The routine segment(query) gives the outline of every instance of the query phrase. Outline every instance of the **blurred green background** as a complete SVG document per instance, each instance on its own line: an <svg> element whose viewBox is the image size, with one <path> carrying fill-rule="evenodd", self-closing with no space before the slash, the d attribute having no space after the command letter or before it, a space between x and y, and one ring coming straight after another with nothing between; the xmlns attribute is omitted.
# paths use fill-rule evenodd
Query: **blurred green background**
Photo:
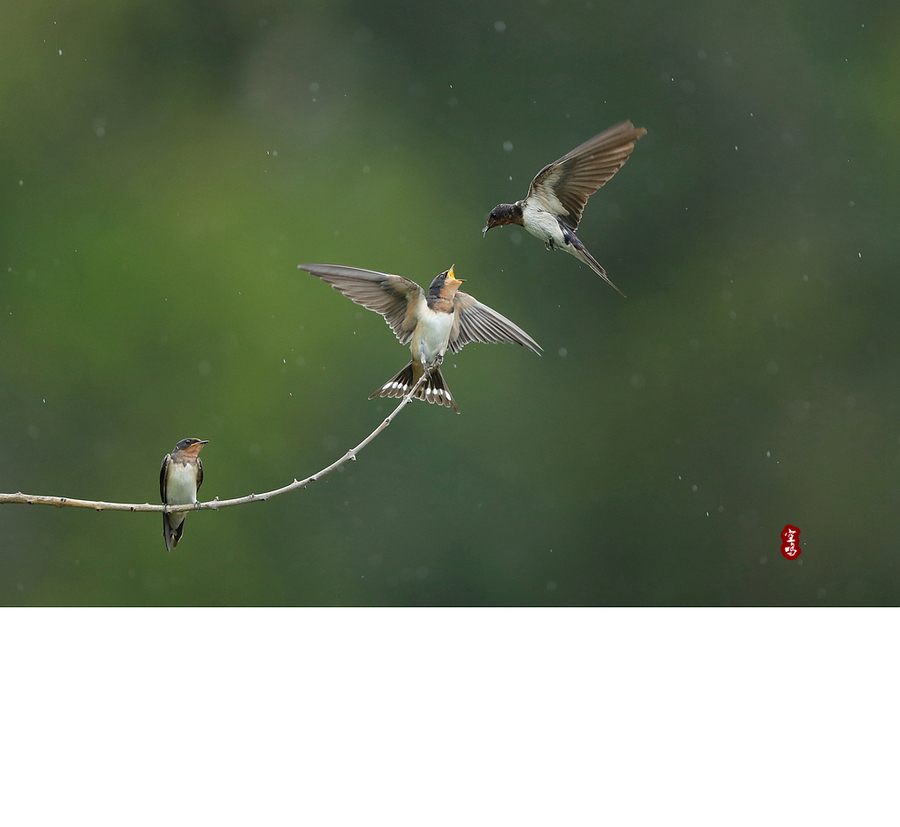
<svg viewBox="0 0 900 827"><path fill-rule="evenodd" d="M11 0L0 25L0 490L128 502L158 502L158 464L183 436L206 438L204 500L272 490L327 466L374 429L395 403L365 398L410 358L379 316L356 306L296 265L317 260L401 273L424 285L453 262L469 293L511 318L544 346L543 358L514 346L470 345L444 365L462 414L415 402L352 463L309 488L259 504L191 515L178 550L166 554L159 515L9 505L0 507L0 600L3 604L616 605L879 605L899 602L900 409L897 264L900 107L900 8L894 3L577 2L120 2L88 4ZM480 235L490 207L522 197L539 168L624 118L648 129L626 166L588 205L578 234L628 297L624 300L581 264L511 227ZM787 522L801 528L801 558L783 559L780 534Z"/></svg>

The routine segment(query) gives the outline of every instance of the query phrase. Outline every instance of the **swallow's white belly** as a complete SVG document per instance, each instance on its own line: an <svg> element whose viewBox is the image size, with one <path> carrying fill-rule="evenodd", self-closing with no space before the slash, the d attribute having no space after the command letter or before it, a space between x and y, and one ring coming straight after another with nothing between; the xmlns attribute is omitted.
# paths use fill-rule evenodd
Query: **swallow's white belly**
<svg viewBox="0 0 900 827"><path fill-rule="evenodd" d="M454 313L436 313L429 310L422 313L411 343L411 351L414 359L426 365L430 365L439 356L443 355L447 347L454 319Z"/></svg>
<svg viewBox="0 0 900 827"><path fill-rule="evenodd" d="M526 201L523 207L523 219L524 229L550 246L561 248L565 247L565 241L561 227L555 215Z"/></svg>
<svg viewBox="0 0 900 827"><path fill-rule="evenodd" d="M192 466L177 462L170 468L166 488L167 500L169 504L187 504L196 502L196 475L195 470Z"/></svg>

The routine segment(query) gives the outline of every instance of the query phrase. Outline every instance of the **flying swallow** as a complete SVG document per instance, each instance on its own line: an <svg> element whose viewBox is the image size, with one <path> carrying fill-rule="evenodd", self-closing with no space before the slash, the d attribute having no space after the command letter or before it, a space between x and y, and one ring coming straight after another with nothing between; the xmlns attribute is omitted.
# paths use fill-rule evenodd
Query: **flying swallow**
<svg viewBox="0 0 900 827"><path fill-rule="evenodd" d="M499 204L490 211L483 235L493 227L516 223L544 242L547 250L560 249L571 254L590 267L615 289L624 296L608 277L604 270L575 235L576 230L588 198L601 187L624 165L633 149L635 141L647 133L645 128L635 128L630 121L625 121L601 133L541 170L531 182L526 198L513 204Z"/></svg>
<svg viewBox="0 0 900 827"><path fill-rule="evenodd" d="M402 345L410 344L412 361L370 396L403 398L427 370L429 376L417 390L415 398L460 411L448 389L440 370L445 351L457 353L469 342L494 343L515 343L529 348L540 355L540 346L526 333L511 321L458 289L465 280L455 278L453 267L437 276L432 282L427 294L419 285L405 277L352 267L324 264L300 264L299 269L312 273L361 306L382 314Z"/></svg>
<svg viewBox="0 0 900 827"><path fill-rule="evenodd" d="M167 454L162 463L160 474L160 491L162 502L170 505L196 503L198 491L203 481L203 467L198 455L202 448L209 441L190 438L178 442L171 454ZM185 512L163 513L163 534L168 552L176 547L184 531Z"/></svg>

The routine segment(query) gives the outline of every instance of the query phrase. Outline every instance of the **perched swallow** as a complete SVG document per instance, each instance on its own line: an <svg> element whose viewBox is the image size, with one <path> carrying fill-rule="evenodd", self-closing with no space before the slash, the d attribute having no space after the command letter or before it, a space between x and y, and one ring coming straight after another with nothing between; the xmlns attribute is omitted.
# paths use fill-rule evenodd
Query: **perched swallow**
<svg viewBox="0 0 900 827"><path fill-rule="evenodd" d="M187 438L178 442L171 454L167 454L162 463L160 474L160 493L163 504L179 505L197 502L197 493L203 481L203 467L198 455L202 448L209 441L192 438ZM168 552L176 547L184 532L185 512L163 513L163 532Z"/></svg>
<svg viewBox="0 0 900 827"><path fill-rule="evenodd" d="M457 353L469 342L494 343L515 343L529 348L540 355L541 348L529 335L503 316L458 289L465 280L455 279L453 267L437 276L432 282L427 294L418 284L404 277L351 267L325 264L303 264L298 267L317 276L358 304L381 314L402 344L410 344L412 359L407 366L370 396L403 398L427 370L428 378L417 390L415 398L454 409L459 414L459 409L447 387L440 370L445 351Z"/></svg>
<svg viewBox="0 0 900 827"><path fill-rule="evenodd" d="M532 181L526 198L513 204L500 204L490 211L483 235L493 227L516 223L544 242L547 250L562 249L585 263L624 296L608 277L603 268L588 251L575 233L588 198L601 187L624 165L633 149L635 141L646 133L645 128L635 128L629 120L601 133L541 170Z"/></svg>

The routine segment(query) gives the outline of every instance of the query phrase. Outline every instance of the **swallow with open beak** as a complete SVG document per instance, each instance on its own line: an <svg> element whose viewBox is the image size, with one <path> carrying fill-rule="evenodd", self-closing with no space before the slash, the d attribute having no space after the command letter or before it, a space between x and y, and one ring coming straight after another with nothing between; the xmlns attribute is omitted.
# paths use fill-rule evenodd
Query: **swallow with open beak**
<svg viewBox="0 0 900 827"><path fill-rule="evenodd" d="M459 414L459 409L442 376L440 367L446 350L457 353L469 342L494 343L515 343L529 348L540 356L540 346L526 333L511 321L459 289L464 280L455 278L453 267L437 276L432 282L427 293L419 285L405 277L351 267L326 264L300 264L299 269L312 273L358 304L382 315L401 343L410 345L412 360L406 367L372 394L369 398L382 397L403 398L427 371L428 377L417 390L415 398L454 409Z"/></svg>
<svg viewBox="0 0 900 827"><path fill-rule="evenodd" d="M187 438L178 442L172 452L165 457L162 463L160 474L160 491L162 502L169 505L196 503L198 491L203 481L203 467L198 455L202 448L209 441L193 438ZM184 531L185 512L163 513L163 534L168 552L176 547Z"/></svg>
<svg viewBox="0 0 900 827"><path fill-rule="evenodd" d="M494 227L509 224L522 225L529 233L542 240L548 250L559 249L569 253L590 267L623 296L620 290L611 282L603 268L594 258L575 234L588 198L601 187L625 164L637 140L647 132L645 128L635 128L630 121L625 121L601 133L541 170L531 182L526 198L511 204L500 204L491 210L483 234Z"/></svg>

